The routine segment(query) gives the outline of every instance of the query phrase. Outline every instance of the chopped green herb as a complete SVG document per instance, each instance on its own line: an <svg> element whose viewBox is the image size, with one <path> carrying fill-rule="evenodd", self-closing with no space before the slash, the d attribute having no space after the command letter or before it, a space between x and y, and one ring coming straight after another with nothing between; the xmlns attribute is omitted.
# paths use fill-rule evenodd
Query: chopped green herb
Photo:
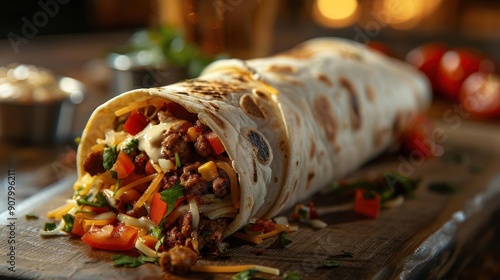
<svg viewBox="0 0 500 280"><path fill-rule="evenodd" d="M78 145L79 145L81 141L81 137L75 137L74 139L74 143Z"/></svg>
<svg viewBox="0 0 500 280"><path fill-rule="evenodd" d="M157 262L157 258L152 258L141 254L139 257L133 257L123 254L117 254L112 256L113 262L114 260L114 265L119 267L122 266L133 268L137 267L146 263L155 263Z"/></svg>
<svg viewBox="0 0 500 280"><path fill-rule="evenodd" d="M271 249L281 249L288 245L292 243L292 241L286 238L286 234L287 233L283 232L279 234L279 235L275 240L269 247Z"/></svg>
<svg viewBox="0 0 500 280"><path fill-rule="evenodd" d="M255 276L258 272L258 270L254 269L250 269L248 270L247 270L240 272L236 274L231 277L231 280L248 280Z"/></svg>
<svg viewBox="0 0 500 280"><path fill-rule="evenodd" d="M298 271L294 270L290 271L289 271L284 274L284 279L287 280L301 280L305 278L301 275L300 275Z"/></svg>
<svg viewBox="0 0 500 280"><path fill-rule="evenodd" d="M114 170L109 170L112 178L116 180L118 179L118 175L116 171Z"/></svg>
<svg viewBox="0 0 500 280"><path fill-rule="evenodd" d="M176 168L180 168L182 165L179 154L176 152L174 156L175 156L175 158Z"/></svg>
<svg viewBox="0 0 500 280"><path fill-rule="evenodd" d="M38 218L38 215L34 214L26 214L25 217L26 220L38 220L39 216Z"/></svg>
<svg viewBox="0 0 500 280"><path fill-rule="evenodd" d="M100 191L96 196L95 200L96 202L87 201L86 199L82 198L76 201L80 205L84 205L96 207L103 207L108 205L107 201L103 194Z"/></svg>
<svg viewBox="0 0 500 280"><path fill-rule="evenodd" d="M63 231L70 232L71 232L73 227L74 221L74 216L70 214L66 214L62 216L62 217L65 223L63 230Z"/></svg>
<svg viewBox="0 0 500 280"><path fill-rule="evenodd" d="M159 239L155 245L155 247L154 247L156 252L158 252L158 251L160 247L163 243L164 241L164 237L161 237L163 238Z"/></svg>
<svg viewBox="0 0 500 280"><path fill-rule="evenodd" d="M155 227L150 230L151 235L157 238L157 239L161 239L162 235L162 232L160 228L159 227Z"/></svg>
<svg viewBox="0 0 500 280"><path fill-rule="evenodd" d="M354 257L354 254L353 253L342 250L341 251L343 256L346 257Z"/></svg>
<svg viewBox="0 0 500 280"><path fill-rule="evenodd" d="M80 187L79 185L73 196L76 197L80 195L80 193L84 188L85 187L81 185Z"/></svg>
<svg viewBox="0 0 500 280"><path fill-rule="evenodd" d="M331 259L323 261L323 266L326 267L331 268L335 267L339 267L340 266L340 262L336 260L332 260Z"/></svg>
<svg viewBox="0 0 500 280"><path fill-rule="evenodd" d="M450 183L444 182L433 182L428 185L428 189L431 191L442 194L454 194L458 192L459 191L458 187Z"/></svg>
<svg viewBox="0 0 500 280"><path fill-rule="evenodd" d="M305 209L301 208L298 211L299 217L303 220L305 221L308 220L308 213Z"/></svg>
<svg viewBox="0 0 500 280"><path fill-rule="evenodd" d="M110 170L113 166L116 161L118 153L117 150L116 146L111 146L113 147L106 147L103 152L103 166L106 170Z"/></svg>
<svg viewBox="0 0 500 280"><path fill-rule="evenodd" d="M127 154L130 154L137 149L139 144L139 140L136 138L134 138L132 139L126 143L124 149L123 147L123 151Z"/></svg>
<svg viewBox="0 0 500 280"><path fill-rule="evenodd" d="M57 227L57 225L53 222L51 223L45 223L44 226L44 230L47 231L52 231L56 229Z"/></svg>
<svg viewBox="0 0 500 280"><path fill-rule="evenodd" d="M177 183L169 189L163 190L165 191L160 192L161 197L161 201L162 200L167 203L167 211L165 215L165 217L169 215L173 210L178 199L184 196L184 187L180 186L179 182L175 182Z"/></svg>

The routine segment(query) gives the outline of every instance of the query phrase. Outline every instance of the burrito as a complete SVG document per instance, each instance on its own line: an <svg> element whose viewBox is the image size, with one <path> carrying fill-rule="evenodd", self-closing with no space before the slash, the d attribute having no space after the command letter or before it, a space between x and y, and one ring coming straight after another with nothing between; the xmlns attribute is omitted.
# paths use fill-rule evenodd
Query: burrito
<svg viewBox="0 0 500 280"><path fill-rule="evenodd" d="M74 186L75 194L69 205L51 213L52 217L73 216L71 232L83 235L83 240L92 245L89 233L115 230L124 224L139 229L136 235L144 237L151 236L156 240L154 248L167 251L182 247L198 253L211 248L255 219L269 219L312 195L327 185L351 172L386 149L430 102L429 83L419 72L403 62L375 53L363 45L345 39L319 38L305 42L290 50L270 57L248 60L229 59L214 62L197 78L162 87L129 91L110 100L96 109L88 121L79 144L77 158L78 179ZM95 240L95 247L107 249L125 249L102 246ZM128 242L136 247L144 245Z"/></svg>

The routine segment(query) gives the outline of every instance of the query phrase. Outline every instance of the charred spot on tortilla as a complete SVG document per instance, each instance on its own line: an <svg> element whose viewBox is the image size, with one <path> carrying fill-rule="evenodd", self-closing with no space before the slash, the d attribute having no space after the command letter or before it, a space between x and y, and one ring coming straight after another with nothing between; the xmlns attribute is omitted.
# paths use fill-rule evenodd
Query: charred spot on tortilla
<svg viewBox="0 0 500 280"><path fill-rule="evenodd" d="M253 95L266 100L269 100L269 98L267 94L262 91L259 90L254 88L253 90L252 88L252 93Z"/></svg>
<svg viewBox="0 0 500 280"><path fill-rule="evenodd" d="M315 175L315 174L314 170L313 172L311 172L308 174L307 181L306 189L310 189L312 186L312 181Z"/></svg>
<svg viewBox="0 0 500 280"><path fill-rule="evenodd" d="M256 162L255 157L252 157L252 161L253 175L253 182L256 183L258 182L258 176Z"/></svg>
<svg viewBox="0 0 500 280"><path fill-rule="evenodd" d="M317 79L329 87L333 86L333 84L327 76L323 74L319 74L318 76L317 74Z"/></svg>
<svg viewBox="0 0 500 280"><path fill-rule="evenodd" d="M206 108L205 112L220 128L224 129L226 126L226 125L223 120L222 120L217 116L209 110L207 109Z"/></svg>
<svg viewBox="0 0 500 280"><path fill-rule="evenodd" d="M276 175L273 179L275 184L278 183L279 179Z"/></svg>
<svg viewBox="0 0 500 280"><path fill-rule="evenodd" d="M316 154L316 150L315 139L311 137L310 142L311 142L310 151L310 157L311 159L314 158L315 154Z"/></svg>
<svg viewBox="0 0 500 280"><path fill-rule="evenodd" d="M264 119L266 118L266 113L257 105L257 101L250 95L248 94L244 94L240 99L240 106L244 112L248 115L253 116L257 118Z"/></svg>
<svg viewBox="0 0 500 280"><path fill-rule="evenodd" d="M365 87L367 99L372 102L376 101L375 100L375 96L376 97L375 93L372 87L368 85Z"/></svg>
<svg viewBox="0 0 500 280"><path fill-rule="evenodd" d="M186 92L174 92L175 94L182 95L190 95Z"/></svg>
<svg viewBox="0 0 500 280"><path fill-rule="evenodd" d="M287 65L271 65L268 69L268 71L273 72L285 74L292 74L297 72L297 69L291 66Z"/></svg>
<svg viewBox="0 0 500 280"><path fill-rule="evenodd" d="M327 139L331 144L335 143L338 129L338 124L336 120L333 115L333 110L328 98L324 96L321 96L315 99L313 104L314 114L317 122L322 129Z"/></svg>
<svg viewBox="0 0 500 280"><path fill-rule="evenodd" d="M350 116L352 127L354 130L358 130L360 128L361 124L361 114L359 101L358 96L354 87L350 81L344 77L340 77L340 85L345 89L346 89L349 95L350 105Z"/></svg>
<svg viewBox="0 0 500 280"><path fill-rule="evenodd" d="M262 135L258 131L251 129L246 133L246 137L252 146L256 157L261 164L266 164L269 162L270 158L270 151L268 146Z"/></svg>

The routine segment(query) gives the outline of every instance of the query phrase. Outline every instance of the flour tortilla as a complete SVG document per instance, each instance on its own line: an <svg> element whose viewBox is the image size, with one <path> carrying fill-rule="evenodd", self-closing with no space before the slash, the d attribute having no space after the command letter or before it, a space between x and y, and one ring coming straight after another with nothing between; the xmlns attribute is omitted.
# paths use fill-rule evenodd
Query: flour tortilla
<svg viewBox="0 0 500 280"><path fill-rule="evenodd" d="M162 87L129 91L114 98L97 108L90 118L82 136L78 152L78 174L83 175L83 161L98 138L103 138L106 130L115 126L115 111L144 97L163 97L181 105L191 112L198 114L199 120L210 127L220 138L231 160L238 177L241 188L241 208L236 218L225 231L225 236L230 235L248 223L251 218L270 218L311 195L335 180L341 178L384 150L412 120L417 113L425 109L430 104L430 91L428 81L415 69L404 63L374 52L362 45L348 40L329 38L321 38L305 42L291 50L271 57L245 61L233 59L218 61L208 66L199 78Z"/></svg>

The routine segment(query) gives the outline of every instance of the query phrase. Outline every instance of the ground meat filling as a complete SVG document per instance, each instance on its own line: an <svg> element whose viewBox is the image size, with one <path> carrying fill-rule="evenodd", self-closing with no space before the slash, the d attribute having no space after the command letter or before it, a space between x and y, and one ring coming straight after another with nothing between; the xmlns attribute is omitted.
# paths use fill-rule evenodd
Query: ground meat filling
<svg viewBox="0 0 500 280"><path fill-rule="evenodd" d="M89 153L83 164L83 166L84 170L92 176L102 173L106 171L103 165L103 151L95 151L97 152L93 152Z"/></svg>
<svg viewBox="0 0 500 280"><path fill-rule="evenodd" d="M212 188L214 195L218 198L222 198L230 194L230 182L229 177L225 171L221 170L219 170L219 175L212 183Z"/></svg>

